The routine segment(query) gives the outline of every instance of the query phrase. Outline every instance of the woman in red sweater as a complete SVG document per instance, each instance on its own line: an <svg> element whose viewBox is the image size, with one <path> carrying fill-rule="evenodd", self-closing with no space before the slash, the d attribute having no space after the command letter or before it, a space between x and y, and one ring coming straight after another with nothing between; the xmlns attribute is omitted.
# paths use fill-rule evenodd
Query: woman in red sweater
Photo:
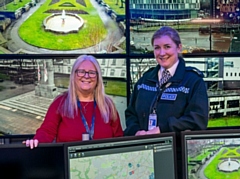
<svg viewBox="0 0 240 179"><path fill-rule="evenodd" d="M39 129L37 129L36 134L33 139L25 141L26 146L32 148L37 147L38 143L50 143L54 141L59 142L64 142L88 140L123 136L123 133L120 121L119 115L111 98L105 94L102 76L100 67L96 59L90 55L80 55L73 65L70 77L69 87L67 91L57 97L50 106L43 122Z"/></svg>

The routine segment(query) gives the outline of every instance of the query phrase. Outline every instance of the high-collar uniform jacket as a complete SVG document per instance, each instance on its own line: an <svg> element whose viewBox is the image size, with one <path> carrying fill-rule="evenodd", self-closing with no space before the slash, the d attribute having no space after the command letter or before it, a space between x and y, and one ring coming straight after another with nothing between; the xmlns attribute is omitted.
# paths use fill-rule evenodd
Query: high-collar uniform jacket
<svg viewBox="0 0 240 179"><path fill-rule="evenodd" d="M159 85L158 72L160 68L160 65L150 69L142 76L134 86L134 90L131 96L129 105L125 111L126 123L126 128L123 135L135 135L138 130L148 130L148 124L149 114L153 112L153 108L156 108L157 120L157 126L159 126L161 133L166 132L178 132L186 130L201 130L207 128L209 108L207 92L205 84L203 80L203 74L197 69L193 67L186 67L184 60L180 58L179 63L175 72L174 76L169 79L167 83L160 88Z"/></svg>

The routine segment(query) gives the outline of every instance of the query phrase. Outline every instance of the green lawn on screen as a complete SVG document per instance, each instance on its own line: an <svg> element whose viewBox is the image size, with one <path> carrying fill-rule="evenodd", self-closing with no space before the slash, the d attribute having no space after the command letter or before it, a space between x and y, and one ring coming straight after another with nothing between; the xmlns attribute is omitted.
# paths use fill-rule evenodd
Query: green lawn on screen
<svg viewBox="0 0 240 179"><path fill-rule="evenodd" d="M235 116L231 117L224 117L213 119L209 119L208 123L208 127L227 127L236 126L240 126L240 116Z"/></svg>
<svg viewBox="0 0 240 179"><path fill-rule="evenodd" d="M51 0L47 0L19 27L19 34L20 38L29 44L35 46L53 50L71 50L85 48L93 46L97 44L105 38L106 38L107 32L106 28L105 28L103 23L96 10L89 1L83 1L86 3L86 7L78 3L74 0L63 0L53 4L51 4ZM43 24L44 19L53 14L49 11L55 11L61 13L63 9L66 12L70 12L74 11L78 12L83 11L87 14L78 14L84 21L84 26L76 33L61 34L48 31L45 31ZM63 4L66 3L71 3L74 7L64 7Z"/></svg>
<svg viewBox="0 0 240 179"><path fill-rule="evenodd" d="M234 158L238 159L240 157L239 150L240 149L239 147L233 148L223 147L213 159L206 167L204 171L204 174L207 178L212 179L227 179L225 178L234 179L240 179L240 170L232 172L227 172L219 171L217 165L218 167L219 163L223 161L224 159L227 160L230 158Z"/></svg>
<svg viewBox="0 0 240 179"><path fill-rule="evenodd" d="M127 95L126 89L126 85L127 83L123 81L109 80L105 79L103 80L107 82L107 86L106 84L105 89L106 94L110 95L121 96L126 97ZM60 78L55 78L54 80L55 86L64 88L68 88L69 82L69 78L67 77L62 77Z"/></svg>

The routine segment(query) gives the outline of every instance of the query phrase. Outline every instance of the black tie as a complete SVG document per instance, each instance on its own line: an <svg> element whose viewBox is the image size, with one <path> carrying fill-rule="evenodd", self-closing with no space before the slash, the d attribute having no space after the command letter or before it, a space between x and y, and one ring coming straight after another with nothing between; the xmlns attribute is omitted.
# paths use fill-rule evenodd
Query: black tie
<svg viewBox="0 0 240 179"><path fill-rule="evenodd" d="M164 70L162 73L162 78L160 80L160 84L159 82L160 87L168 81L171 77L171 75L169 71L168 70Z"/></svg>

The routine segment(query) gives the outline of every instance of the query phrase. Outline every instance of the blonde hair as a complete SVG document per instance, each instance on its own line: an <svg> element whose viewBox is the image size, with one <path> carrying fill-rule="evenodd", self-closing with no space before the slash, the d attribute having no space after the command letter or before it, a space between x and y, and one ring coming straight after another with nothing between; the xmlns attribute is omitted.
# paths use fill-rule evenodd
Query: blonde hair
<svg viewBox="0 0 240 179"><path fill-rule="evenodd" d="M65 93L65 97L63 100L62 104L59 108L59 112L63 114L65 116L70 118L74 118L78 113L77 98L77 94L76 90L77 90L75 83L75 79L76 77L75 72L83 61L89 61L95 66L97 73L97 83L96 87L94 91L94 97L101 114L102 118L103 118L105 123L108 123L110 118L114 120L116 120L118 116L116 108L111 98L105 94L103 80L100 66L96 58L91 55L80 55L76 60L73 65L72 70L70 76L69 85L67 93Z"/></svg>

